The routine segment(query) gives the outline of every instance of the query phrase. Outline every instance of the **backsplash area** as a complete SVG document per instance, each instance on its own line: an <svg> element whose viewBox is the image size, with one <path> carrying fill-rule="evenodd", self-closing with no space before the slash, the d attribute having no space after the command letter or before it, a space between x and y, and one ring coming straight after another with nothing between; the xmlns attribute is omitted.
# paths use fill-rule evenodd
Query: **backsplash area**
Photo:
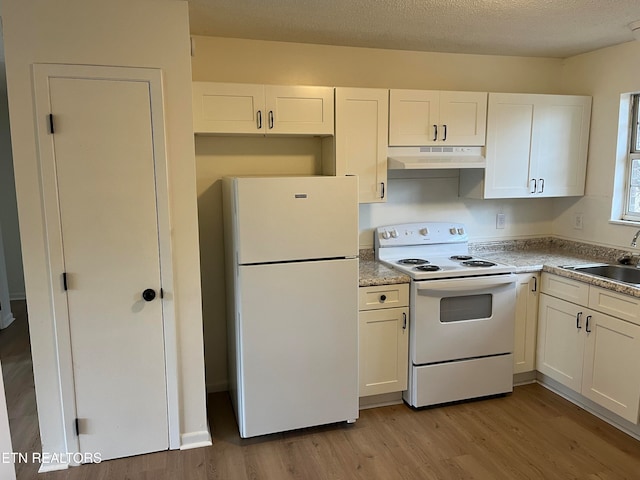
<svg viewBox="0 0 640 480"><path fill-rule="evenodd" d="M373 229L383 225L428 221L457 222L465 224L471 241L486 241L524 237L534 237L552 235L553 209L553 198L531 199L516 199L482 200L463 198L458 197L458 174L440 177L442 178L390 178L388 182L388 198L386 203L360 205L360 248L373 248ZM496 229L496 216L499 212L505 215L505 228Z"/></svg>

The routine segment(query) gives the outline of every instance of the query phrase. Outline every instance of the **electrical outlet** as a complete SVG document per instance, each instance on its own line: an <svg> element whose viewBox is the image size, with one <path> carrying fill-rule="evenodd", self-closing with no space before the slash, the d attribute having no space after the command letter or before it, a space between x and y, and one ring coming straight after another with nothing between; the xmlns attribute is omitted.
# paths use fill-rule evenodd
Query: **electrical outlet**
<svg viewBox="0 0 640 480"><path fill-rule="evenodd" d="M506 220L506 215L503 213L498 213L496 216L496 229L503 229L505 228Z"/></svg>
<svg viewBox="0 0 640 480"><path fill-rule="evenodd" d="M581 213L579 213L575 215L574 220L574 229L582 230L583 228L583 214Z"/></svg>

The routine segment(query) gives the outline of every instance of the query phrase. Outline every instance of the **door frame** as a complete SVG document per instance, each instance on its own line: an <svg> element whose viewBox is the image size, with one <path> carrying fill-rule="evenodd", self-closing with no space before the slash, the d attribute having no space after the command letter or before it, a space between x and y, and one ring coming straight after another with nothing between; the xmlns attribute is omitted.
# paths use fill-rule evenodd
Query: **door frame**
<svg viewBox="0 0 640 480"><path fill-rule="evenodd" d="M59 64L32 64L32 73L34 92L34 119L37 135L37 150L40 172L40 185L43 201L43 223L45 230L49 276L48 281L52 297L52 308L53 318L64 436L68 452L79 452L79 442L75 430L76 408L68 304L62 280L64 265L61 224L58 200L53 135L49 131L50 98L49 89L49 78L65 78L145 82L149 87L153 142L161 285L163 292L162 301L167 403L167 417L170 449L180 448L180 413L176 311L172 256L168 166L164 117L163 86L162 70L154 68L119 67Z"/></svg>

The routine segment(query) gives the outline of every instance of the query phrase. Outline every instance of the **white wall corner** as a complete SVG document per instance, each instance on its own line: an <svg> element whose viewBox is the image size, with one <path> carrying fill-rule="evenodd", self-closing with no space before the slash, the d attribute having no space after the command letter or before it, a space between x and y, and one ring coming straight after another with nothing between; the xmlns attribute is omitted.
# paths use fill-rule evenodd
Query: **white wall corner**
<svg viewBox="0 0 640 480"><path fill-rule="evenodd" d="M185 450L203 447L212 446L212 440L211 435L208 429L204 431L193 432L184 434L181 435L181 441L180 450Z"/></svg>

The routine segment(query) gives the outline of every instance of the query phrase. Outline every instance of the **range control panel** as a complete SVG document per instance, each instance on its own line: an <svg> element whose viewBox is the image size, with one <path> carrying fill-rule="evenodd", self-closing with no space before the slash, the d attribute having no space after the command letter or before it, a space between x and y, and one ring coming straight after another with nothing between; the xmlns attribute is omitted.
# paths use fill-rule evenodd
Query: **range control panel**
<svg viewBox="0 0 640 480"><path fill-rule="evenodd" d="M395 247L401 246L458 243L468 242L468 236L464 224L458 223L432 222L422 222L420 223L415 223L391 225L378 227L375 231L375 240L376 248Z"/></svg>

